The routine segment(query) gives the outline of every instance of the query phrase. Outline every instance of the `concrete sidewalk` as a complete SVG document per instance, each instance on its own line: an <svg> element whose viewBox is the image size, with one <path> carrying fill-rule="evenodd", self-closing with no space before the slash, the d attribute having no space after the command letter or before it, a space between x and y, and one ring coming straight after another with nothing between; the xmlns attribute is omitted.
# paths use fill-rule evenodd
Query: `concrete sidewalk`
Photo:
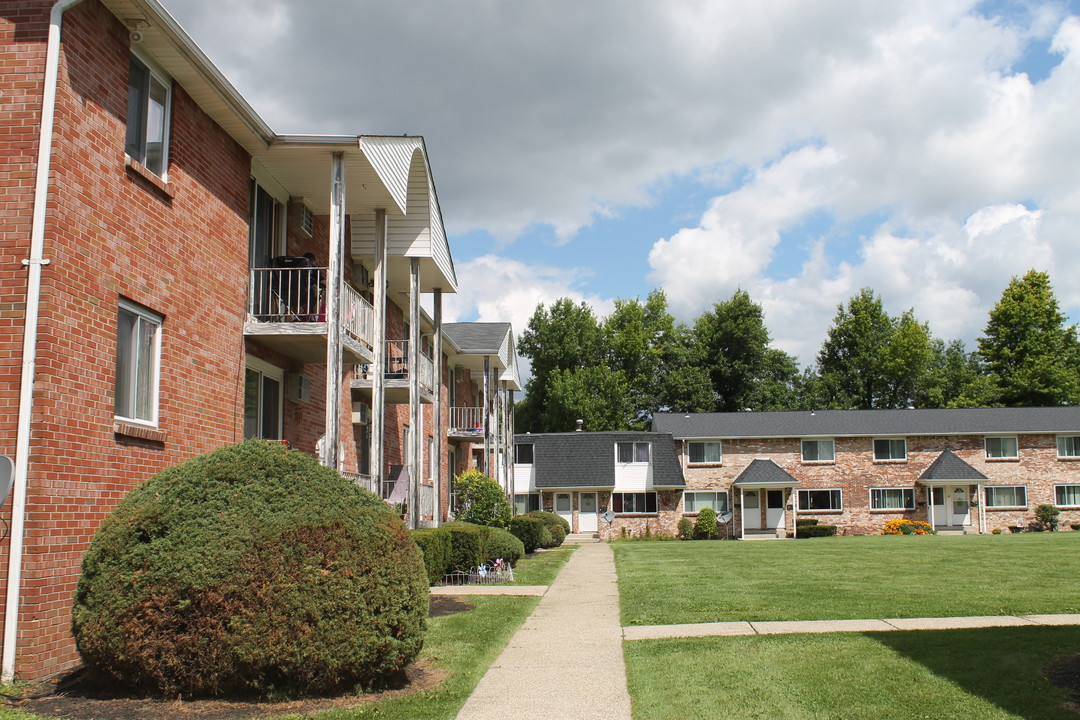
<svg viewBox="0 0 1080 720"><path fill-rule="evenodd" d="M1056 615L998 616L868 619L800 621L727 622L642 626L628 626L623 628L623 638L627 640L642 640L685 637L731 636L761 634L856 632L911 630L960 629L995 627L1065 625L1080 625L1080 614L1063 614Z"/></svg>
<svg viewBox="0 0 1080 720"><path fill-rule="evenodd" d="M631 713L623 655L617 584L612 550L607 543L588 543L575 551L532 613L486 673L457 716L459 720L476 720L543 717L573 719L629 720Z"/></svg>

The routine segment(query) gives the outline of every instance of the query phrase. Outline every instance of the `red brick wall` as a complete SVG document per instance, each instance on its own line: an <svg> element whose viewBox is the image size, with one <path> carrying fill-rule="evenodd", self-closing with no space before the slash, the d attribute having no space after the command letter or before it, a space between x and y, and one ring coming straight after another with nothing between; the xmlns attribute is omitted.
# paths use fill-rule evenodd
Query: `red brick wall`
<svg viewBox="0 0 1080 720"><path fill-rule="evenodd" d="M181 86L173 86L169 177L171 196L124 166L128 58L128 31L95 0L88 0L65 14L45 254L52 261L44 270L28 498L26 540L17 673L32 677L62 670L78 661L70 631L70 608L81 557L99 523L130 488L158 470L242 437L244 343L242 328L245 306L249 156L193 104ZM22 272L17 270L29 232L29 187L33 174L32 156L43 73L43 35L40 31L49 3L24 3L42 18L37 24L12 23L17 13L5 9L0 30L4 47L0 91L4 92L0 179L5 198L0 243L3 260L0 343L13 351L21 332ZM163 315L159 417L160 442L113 434L117 311L122 296ZM3 453L12 454L18 382L11 379L18 363L5 358L0 370L0 421L5 427ZM17 94L26 103L8 103Z"/></svg>

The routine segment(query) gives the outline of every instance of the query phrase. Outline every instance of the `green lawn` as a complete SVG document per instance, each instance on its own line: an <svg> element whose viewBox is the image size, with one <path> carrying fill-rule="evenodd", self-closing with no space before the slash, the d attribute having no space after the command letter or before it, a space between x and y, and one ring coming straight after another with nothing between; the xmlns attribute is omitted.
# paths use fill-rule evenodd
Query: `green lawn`
<svg viewBox="0 0 1080 720"><path fill-rule="evenodd" d="M1080 613L1080 531L990 536L873 536L749 542L711 541L614 544L624 625L691 623L739 620L798 620L1062 613Z"/></svg>
<svg viewBox="0 0 1080 720"><path fill-rule="evenodd" d="M1065 708L1066 694L1047 683L1041 672L1056 656L1080 652L1080 627L1070 626L850 634L754 636L625 642L624 646L635 720L726 718L784 720L910 720L916 718L963 720L1076 720L1078 714Z"/></svg>
<svg viewBox="0 0 1080 720"><path fill-rule="evenodd" d="M510 585L550 585L570 556L579 546L575 545L570 545L564 547L538 552L532 557L521 560L514 570L515 579Z"/></svg>

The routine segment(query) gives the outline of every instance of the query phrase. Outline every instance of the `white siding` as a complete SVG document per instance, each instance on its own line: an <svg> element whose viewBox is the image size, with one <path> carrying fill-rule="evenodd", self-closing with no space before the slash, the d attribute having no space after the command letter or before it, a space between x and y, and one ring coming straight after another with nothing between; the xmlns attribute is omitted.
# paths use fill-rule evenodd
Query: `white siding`
<svg viewBox="0 0 1080 720"><path fill-rule="evenodd" d="M615 462L615 492L643 492L652 489L653 485L652 463L640 463L624 464Z"/></svg>
<svg viewBox="0 0 1080 720"><path fill-rule="evenodd" d="M515 464L513 467L513 477L514 483L513 490L513 494L523 494L536 492L534 464Z"/></svg>

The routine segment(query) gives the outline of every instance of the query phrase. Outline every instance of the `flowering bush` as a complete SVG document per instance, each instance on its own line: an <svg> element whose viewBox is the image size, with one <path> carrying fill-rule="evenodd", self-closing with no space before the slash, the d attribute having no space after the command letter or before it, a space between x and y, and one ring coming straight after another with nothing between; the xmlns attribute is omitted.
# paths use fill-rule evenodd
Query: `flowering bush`
<svg viewBox="0 0 1080 720"><path fill-rule="evenodd" d="M936 530L928 523L921 521L899 518L887 522L884 527L882 534L907 535L937 535Z"/></svg>

